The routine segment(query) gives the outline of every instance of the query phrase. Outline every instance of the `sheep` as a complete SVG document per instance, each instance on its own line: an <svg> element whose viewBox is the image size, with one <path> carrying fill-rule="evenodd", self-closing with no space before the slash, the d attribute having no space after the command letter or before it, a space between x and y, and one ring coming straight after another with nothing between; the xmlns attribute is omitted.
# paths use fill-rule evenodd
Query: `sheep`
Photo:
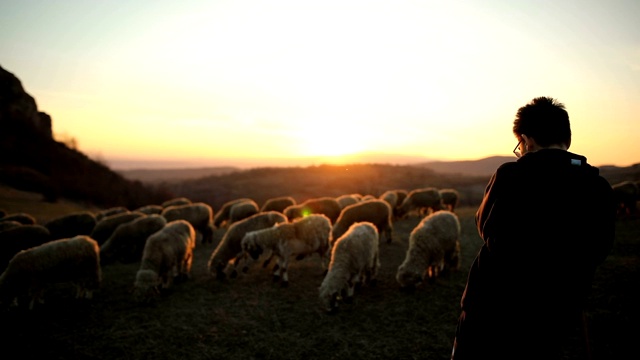
<svg viewBox="0 0 640 360"><path fill-rule="evenodd" d="M181 205L187 205L192 203L193 202L189 199L185 197L175 197L177 198L170 199L166 201L164 201L161 205L162 208L166 208L170 206Z"/></svg>
<svg viewBox="0 0 640 360"><path fill-rule="evenodd" d="M447 210L439 210L422 219L420 223L410 232L409 243L405 258L397 270L396 279L403 290L412 290L421 283L426 280L433 282L440 273L446 270L458 270L460 266L460 240L461 228L459 220L456 214Z"/></svg>
<svg viewBox="0 0 640 360"><path fill-rule="evenodd" d="M142 213L138 212L125 211L127 212L116 213L102 218L103 219L98 220L95 226L90 235L91 238L97 241L100 246L108 239L119 225L126 223L146 215Z"/></svg>
<svg viewBox="0 0 640 360"><path fill-rule="evenodd" d="M228 201L221 206L221 207L216 213L213 220L213 225L218 228L227 227L231 208L235 203L249 200L253 199L245 198L240 198Z"/></svg>
<svg viewBox="0 0 640 360"><path fill-rule="evenodd" d="M20 226L25 225L15 220L10 220L4 221L0 220L0 232L6 230L14 228Z"/></svg>
<svg viewBox="0 0 640 360"><path fill-rule="evenodd" d="M12 258L7 267L0 277L0 302L4 308L12 303L20 306L22 299L26 297L29 301L28 309L32 310L36 303L44 304L44 294L50 286L62 283L71 283L76 287L75 299L92 299L94 291L98 290L101 285L102 276L99 257L100 257L99 248L97 242L86 235L79 235L74 237L54 240L19 252Z"/></svg>
<svg viewBox="0 0 640 360"><path fill-rule="evenodd" d="M336 200L339 204L342 210L343 209L349 205L357 203L361 200L362 196L358 194L344 194L337 197Z"/></svg>
<svg viewBox="0 0 640 360"><path fill-rule="evenodd" d="M135 211L143 213L149 215L156 214L160 214L164 208L164 206L151 204L149 205L142 206L134 210Z"/></svg>
<svg viewBox="0 0 640 360"><path fill-rule="evenodd" d="M196 232L193 226L186 220L180 219L166 223L162 229L149 236L145 244L139 269L136 274L134 286L134 299L139 302L149 302L163 290L169 289L175 280L185 280L189 278L191 270L196 239Z"/></svg>
<svg viewBox="0 0 640 360"><path fill-rule="evenodd" d="M621 181L623 182L615 183L612 187L616 203L618 204L617 211L618 216L625 215L631 215L635 213L637 209L637 201L640 200L640 188L637 183L630 181Z"/></svg>
<svg viewBox="0 0 640 360"><path fill-rule="evenodd" d="M22 212L19 212L15 213L9 213L4 216L0 219L0 221L16 221L24 225L32 225L37 223L36 219L30 214Z"/></svg>
<svg viewBox="0 0 640 360"><path fill-rule="evenodd" d="M339 217L333 226L332 231L332 238L334 241L344 234L349 228L351 224L358 222L365 221L373 223L376 227L379 234L384 234L387 243L392 242L392 210L388 203L383 200L376 199L364 201L350 205L343 209Z"/></svg>
<svg viewBox="0 0 640 360"><path fill-rule="evenodd" d="M428 187L426 188L421 188L410 191L402 203L397 209L397 217L400 218L406 217L411 212L417 212L419 216L423 216L438 210L442 210L442 201L439 190L433 187Z"/></svg>
<svg viewBox="0 0 640 360"><path fill-rule="evenodd" d="M49 231L45 226L37 224L22 224L20 225L0 232L0 271L4 270L12 257L20 251L36 246L41 245L52 240L53 240Z"/></svg>
<svg viewBox="0 0 640 360"><path fill-rule="evenodd" d="M321 197L309 199L300 204L287 207L284 211L284 213L287 217L289 221L291 221L297 218L305 216L309 214L324 214L330 219L333 224L339 216L342 209L336 199L332 197Z"/></svg>
<svg viewBox="0 0 640 360"><path fill-rule="evenodd" d="M397 195L397 203L398 205L402 204L402 203L407 196L408 195L408 191L404 189L395 189L391 191L394 191Z"/></svg>
<svg viewBox="0 0 640 360"><path fill-rule="evenodd" d="M241 242L245 234L250 231L262 229L270 227L277 223L286 222L287 219L285 215L276 211L270 211L256 214L232 224L225 233L220 242L211 254L207 265L212 276L219 280L225 280L227 267L230 261L233 260L234 272L241 260L246 256L242 249Z"/></svg>
<svg viewBox="0 0 640 360"><path fill-rule="evenodd" d="M378 199L386 201L390 206L392 210L399 204L398 201L398 195L396 191L392 190L387 190L378 197Z"/></svg>
<svg viewBox="0 0 640 360"><path fill-rule="evenodd" d="M247 232L241 241L242 250L247 253L256 261L265 250L270 250L273 257L277 257L277 263L273 273L274 282L280 282L284 288L289 285L288 268L290 259L295 256L298 260L318 252L321 259L323 269L326 269L330 255L331 222L327 216L322 214L311 214L305 217L299 218L291 222L281 222L269 228Z"/></svg>
<svg viewBox="0 0 640 360"><path fill-rule="evenodd" d="M52 239L70 238L79 235L90 235L97 224L96 216L92 212L86 211L77 211L51 219L44 224L44 225L50 232Z"/></svg>
<svg viewBox="0 0 640 360"><path fill-rule="evenodd" d="M356 287L363 284L374 286L376 282L376 277L380 267L379 250L379 234L375 225L369 222L358 222L352 224L346 233L336 240L331 252L331 258L327 272L319 288L319 298L321 306L328 312L333 312L336 308L341 297L347 302L352 302Z"/></svg>
<svg viewBox="0 0 640 360"><path fill-rule="evenodd" d="M441 196L443 209L448 210L454 212L458 204L459 200L459 193L457 190L450 188L440 189L439 191Z"/></svg>
<svg viewBox="0 0 640 360"><path fill-rule="evenodd" d="M260 212L277 211L283 213L285 208L289 206L297 204L296 200L290 196L283 196L267 199L260 209Z"/></svg>
<svg viewBox="0 0 640 360"><path fill-rule="evenodd" d="M167 220L162 215L156 214L152 214L143 216L118 226L108 239L100 246L101 258L101 262L102 266L110 264L115 261L119 261L123 263L131 263L140 260L142 256L144 247L148 237L160 230L167 224Z"/></svg>
<svg viewBox="0 0 640 360"><path fill-rule="evenodd" d="M211 206L203 202L197 202L183 205L173 205L165 208L160 214L169 222L180 219L186 220L193 226L197 233L202 235L202 244L213 243L213 235L214 231L213 218L213 210Z"/></svg>
<svg viewBox="0 0 640 360"><path fill-rule="evenodd" d="M96 220L99 221L107 217L118 214L124 213L128 213L129 211L126 207L120 206L115 206L117 207L112 207L98 212L96 215Z"/></svg>
<svg viewBox="0 0 640 360"><path fill-rule="evenodd" d="M246 218L255 214L260 211L258 204L254 200L249 199L242 201L238 202L232 205L229 211L229 218L228 222L230 226L233 223Z"/></svg>

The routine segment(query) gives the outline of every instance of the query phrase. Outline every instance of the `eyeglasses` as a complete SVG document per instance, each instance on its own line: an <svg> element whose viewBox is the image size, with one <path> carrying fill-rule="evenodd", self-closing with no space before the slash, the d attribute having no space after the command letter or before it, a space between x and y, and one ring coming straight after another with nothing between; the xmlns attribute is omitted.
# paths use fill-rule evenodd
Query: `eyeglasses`
<svg viewBox="0 0 640 360"><path fill-rule="evenodd" d="M522 140L521 139L513 150L514 155L518 158L519 158L523 155L522 154L520 150L520 146L522 142Z"/></svg>

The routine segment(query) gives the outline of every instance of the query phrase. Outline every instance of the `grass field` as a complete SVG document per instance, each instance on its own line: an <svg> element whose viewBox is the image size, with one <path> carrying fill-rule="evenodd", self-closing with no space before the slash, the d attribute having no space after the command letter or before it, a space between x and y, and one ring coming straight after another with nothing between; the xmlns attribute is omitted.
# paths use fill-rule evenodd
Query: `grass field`
<svg viewBox="0 0 640 360"><path fill-rule="evenodd" d="M217 229L214 244L197 245L191 278L183 283L176 284L150 306L134 303L131 291L138 264L115 264L103 267L103 285L92 301L80 302L73 299L71 288L60 286L48 294L46 303L32 311L13 309L0 315L2 327L2 359L42 358L51 359L383 359L445 359L449 357L467 271L481 243L473 223L474 207L467 207L457 210L462 226L462 270L439 278L436 283L420 288L414 293L401 292L395 278L397 267L404 260L409 233L418 222L417 218L401 220L394 224L393 243L380 243L381 266L377 287L364 287L356 294L354 303L341 305L336 315L325 314L318 305L318 287L322 280L319 258L313 257L293 263L289 270L290 284L287 289L272 283L270 271L255 266L246 274L225 283L217 281L209 274L206 263L223 234ZM616 247L598 272L587 314L590 341L593 359L628 358L629 354L637 353L635 342L640 334L638 328L640 296L640 218L619 220ZM26 199L16 192L10 201L6 194L0 197L0 209L31 212L40 220L83 206L66 203L44 209L38 198ZM584 359L584 343L578 331L575 338L567 346L567 359Z"/></svg>

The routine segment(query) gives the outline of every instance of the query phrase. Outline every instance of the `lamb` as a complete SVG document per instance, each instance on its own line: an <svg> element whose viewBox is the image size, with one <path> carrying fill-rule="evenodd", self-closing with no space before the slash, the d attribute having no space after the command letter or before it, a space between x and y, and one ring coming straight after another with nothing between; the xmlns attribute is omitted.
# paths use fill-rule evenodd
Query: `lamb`
<svg viewBox="0 0 640 360"><path fill-rule="evenodd" d="M324 214L330 219L333 224L339 216L342 209L336 199L332 197L320 197L306 200L306 201L300 204L287 207L284 211L284 213L287 217L289 221L291 221L297 218L305 216L309 214Z"/></svg>
<svg viewBox="0 0 640 360"><path fill-rule="evenodd" d="M92 299L94 291L98 290L101 285L102 276L99 259L100 255L97 242L86 235L80 235L70 238L58 239L21 251L12 258L7 267L0 277L0 303L4 309L12 304L21 305L20 301L26 297L29 301L28 309L32 310L36 303L44 304L44 295L49 286L61 283L72 283L76 288L75 299Z"/></svg>
<svg viewBox="0 0 640 360"><path fill-rule="evenodd" d="M79 235L90 235L97 224L96 216L92 212L86 211L77 211L51 219L44 224L44 225L50 232L52 239L70 238Z"/></svg>
<svg viewBox="0 0 640 360"><path fill-rule="evenodd" d="M406 217L411 212L417 212L419 216L423 216L443 208L441 196L439 190L433 187L429 187L425 188L421 188L410 191L407 196L397 210L397 217L400 218Z"/></svg>
<svg viewBox="0 0 640 360"><path fill-rule="evenodd" d="M134 287L134 298L140 302L149 302L164 289L169 289L175 280L185 280L189 278L193 259L193 251L196 245L196 233L194 228L188 221L180 219L169 222L160 230L148 237L144 248L140 266L137 272Z"/></svg>
<svg viewBox="0 0 640 360"><path fill-rule="evenodd" d="M197 202L183 205L174 205L164 208L161 214L168 222L180 219L186 220L193 226L197 233L202 235L202 244L213 243L213 235L214 231L213 218L213 210L211 206L203 202Z"/></svg>
<svg viewBox="0 0 640 360"><path fill-rule="evenodd" d="M192 203L193 202L189 199L185 197L175 197L177 198L170 199L166 201L164 201L161 205L162 208L166 208L170 206L183 205L187 205Z"/></svg>
<svg viewBox="0 0 640 360"><path fill-rule="evenodd" d="M322 262L322 267L326 270L330 255L331 222L327 216L322 214L311 214L305 217L299 218L291 222L281 222L269 228L247 232L241 241L241 248L246 252L256 261L265 250L270 250L273 257L277 257L277 263L273 275L274 282L280 282L284 288L289 285L288 268L290 259L295 256L298 260L315 253L319 254Z"/></svg>
<svg viewBox="0 0 640 360"><path fill-rule="evenodd" d="M319 288L319 300L324 310L331 313L335 310L341 297L347 302L351 302L357 286L364 284L373 286L376 282L376 277L380 267L379 254L379 234L375 225L369 222L358 222L351 225L346 233L336 240L331 252L331 258L327 272Z"/></svg>
<svg viewBox="0 0 640 360"><path fill-rule="evenodd" d="M22 212L17 212L19 213L11 213L5 214L1 219L0 217L0 221L16 221L24 225L32 225L37 223L36 219L30 214Z"/></svg>
<svg viewBox="0 0 640 360"><path fill-rule="evenodd" d="M255 201L250 199L238 202L232 205L229 211L229 218L228 222L230 226L233 223L246 218L255 214L260 211L259 207Z"/></svg>
<svg viewBox="0 0 640 360"><path fill-rule="evenodd" d="M141 259L147 238L164 227L168 223L164 216L157 214L143 216L118 226L108 239L100 246L101 258L101 265L104 266L117 261L124 263L130 263L138 261Z"/></svg>
<svg viewBox="0 0 640 360"><path fill-rule="evenodd" d="M214 217L213 222L214 227L220 228L227 227L229 219L231 207L236 203L249 200L253 200L248 198L240 198L228 201L221 206L221 207L216 213Z"/></svg>
<svg viewBox="0 0 640 360"><path fill-rule="evenodd" d="M409 243L404 262L397 268L396 279L403 290L411 290L426 280L433 282L440 273L446 270L458 270L460 265L460 240L461 228L459 220L456 214L447 210L439 210L422 219L420 223L410 232Z"/></svg>
<svg viewBox="0 0 640 360"><path fill-rule="evenodd" d="M360 201L362 196L358 194L345 194L337 197L336 200L339 204L342 210L343 209L349 205L357 203Z"/></svg>
<svg viewBox="0 0 640 360"><path fill-rule="evenodd" d="M441 196L443 209L448 210L454 212L458 204L459 198L459 193L457 190L450 188L440 189L439 191Z"/></svg>
<svg viewBox="0 0 640 360"><path fill-rule="evenodd" d="M335 241L345 233L353 223L367 221L375 225L379 234L384 234L387 243L392 242L392 210L388 203L383 200L375 199L364 201L350 205L343 209L339 217L333 226L332 233L332 239Z"/></svg>
<svg viewBox="0 0 640 360"><path fill-rule="evenodd" d="M145 215L144 213L127 211L126 212L116 213L105 217L100 220L98 220L95 226L90 235L91 238L97 241L100 246L108 239L115 230L120 225L134 220Z"/></svg>
<svg viewBox="0 0 640 360"><path fill-rule="evenodd" d="M45 226L37 224L22 224L20 225L0 232L0 272L5 269L12 257L20 251L46 243L53 240L49 231Z"/></svg>
<svg viewBox="0 0 640 360"><path fill-rule="evenodd" d="M267 199L260 209L260 212L277 211L283 213L285 208L289 206L297 204L296 200L290 196L283 196Z"/></svg>
<svg viewBox="0 0 640 360"><path fill-rule="evenodd" d="M233 260L234 272L241 260L246 256L242 248L241 241L247 232L272 227L277 223L286 222L287 218L284 214L274 211L269 211L256 214L232 224L223 236L220 242L212 253L208 261L208 267L211 274L219 280L225 280L227 267L230 261Z"/></svg>

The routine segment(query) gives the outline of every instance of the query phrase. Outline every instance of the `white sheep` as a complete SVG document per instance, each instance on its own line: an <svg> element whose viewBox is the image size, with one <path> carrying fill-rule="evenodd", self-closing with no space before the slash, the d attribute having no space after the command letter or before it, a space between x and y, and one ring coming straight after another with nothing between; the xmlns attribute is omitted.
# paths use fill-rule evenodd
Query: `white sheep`
<svg viewBox="0 0 640 360"><path fill-rule="evenodd" d="M235 270L242 260L246 257L241 245L241 241L247 232L271 227L277 223L286 222L287 219L285 215L276 211L270 211L256 214L232 224L227 230L219 243L212 253L208 261L208 267L211 275L220 280L226 280L227 267L232 259L234 268L232 276L235 275Z"/></svg>
<svg viewBox="0 0 640 360"><path fill-rule="evenodd" d="M290 206L285 209L283 213L287 216L288 220L291 221L297 218L305 216L309 214L324 214L330 219L333 224L339 216L342 209L340 205L334 197L320 197L309 199L300 204Z"/></svg>
<svg viewBox="0 0 640 360"><path fill-rule="evenodd" d="M460 195L456 189L451 188L439 189L439 191L441 196L443 209L448 210L454 212L458 204Z"/></svg>
<svg viewBox="0 0 640 360"><path fill-rule="evenodd" d="M79 235L90 235L97 224L96 216L91 211L78 211L56 217L46 222L44 225L50 232L52 239L70 238Z"/></svg>
<svg viewBox="0 0 640 360"><path fill-rule="evenodd" d="M339 204L342 210L343 209L349 205L357 203L361 200L362 196L359 194L344 194L337 197L336 200Z"/></svg>
<svg viewBox="0 0 640 360"><path fill-rule="evenodd" d="M161 213L164 208L162 205L159 205L152 204L148 205L142 206L134 210L134 211L141 212L148 215L157 214L161 214Z"/></svg>
<svg viewBox="0 0 640 360"><path fill-rule="evenodd" d="M0 232L0 272L4 270L13 256L22 250L37 246L53 240L49 231L45 226L37 224L20 224L20 225Z"/></svg>
<svg viewBox="0 0 640 360"><path fill-rule="evenodd" d="M166 208L170 206L181 205L187 205L192 203L193 202L189 199L185 197L178 197L164 201L160 206L163 208Z"/></svg>
<svg viewBox="0 0 640 360"><path fill-rule="evenodd" d="M394 190L387 190L378 197L378 199L386 201L390 206L392 210L399 204L398 201L398 193Z"/></svg>
<svg viewBox="0 0 640 360"><path fill-rule="evenodd" d="M321 306L328 312L335 310L341 297L345 302L352 302L356 287L363 285L375 285L376 277L380 267L379 250L379 234L375 225L369 222L359 222L351 225L346 233L336 240L331 251L331 258L327 272L319 288L319 298Z"/></svg>
<svg viewBox="0 0 640 360"><path fill-rule="evenodd" d="M140 217L146 216L144 213L127 211L109 215L97 221L95 226L90 235L91 238L97 241L99 245L102 245L111 235L115 230L120 225L134 220Z"/></svg>
<svg viewBox="0 0 640 360"><path fill-rule="evenodd" d="M420 223L410 232L409 244L404 261L397 269L396 278L402 289L411 290L426 280L433 282L440 273L446 270L458 270L460 265L460 240L461 228L459 220L455 213L445 210L439 210L422 219Z"/></svg>
<svg viewBox="0 0 640 360"><path fill-rule="evenodd" d="M34 216L28 213L22 212L19 212L15 213L9 213L0 218L0 221L16 221L24 225L32 225L37 223L37 222Z"/></svg>
<svg viewBox="0 0 640 360"><path fill-rule="evenodd" d="M130 212L129 211L126 207L122 206L117 206L102 210L95 214L96 218L98 222L104 218L105 218L113 215Z"/></svg>
<svg viewBox="0 0 640 360"><path fill-rule="evenodd" d="M148 237L144 248L140 266L137 272L134 287L134 298L139 301L149 301L163 289L168 289L175 279L182 280L189 278L193 259L193 251L195 247L196 235L195 229L188 221L180 219L169 222L160 230Z"/></svg>
<svg viewBox="0 0 640 360"><path fill-rule="evenodd" d="M229 211L229 217L228 224L230 225L240 220L244 219L257 213L260 211L258 204L254 200L248 199L243 201L238 202L232 205Z"/></svg>
<svg viewBox="0 0 640 360"><path fill-rule="evenodd" d="M402 203L397 209L397 217L400 218L404 217L412 212L417 212L419 216L424 216L435 211L443 209L441 196L439 190L433 187L428 187L426 188L421 188L410 191Z"/></svg>
<svg viewBox="0 0 640 360"><path fill-rule="evenodd" d="M260 209L260 212L277 211L283 213L285 209L289 206L297 204L296 200L290 196L283 196L267 199Z"/></svg>
<svg viewBox="0 0 640 360"><path fill-rule="evenodd" d="M129 222L120 225L100 247L102 266L118 261L125 263L130 263L140 261L147 238L164 227L167 223L166 218L158 214L153 214L140 217Z"/></svg>
<svg viewBox="0 0 640 360"><path fill-rule="evenodd" d="M193 226L197 234L202 237L202 243L204 244L213 242L214 225L213 224L213 210L211 206L203 202L192 203L179 205L172 205L164 208L161 214L168 222L176 220L186 220Z"/></svg>
<svg viewBox="0 0 640 360"><path fill-rule="evenodd" d="M353 223L365 221L373 223L376 227L379 233L384 235L388 244L392 241L392 210L387 201L376 199L359 202L348 206L343 209L339 217L334 223L332 231L332 239L335 241L346 232Z"/></svg>
<svg viewBox="0 0 640 360"><path fill-rule="evenodd" d="M12 258L7 267L0 277L0 302L3 308L12 304L20 305L20 299L28 298L29 302L28 309L33 309L36 303L44 304L44 295L51 286L62 283L69 283L74 285L76 289L75 297L89 299L93 298L93 292L100 288L102 278L99 248L96 241L85 235L79 235L74 237L54 240L19 252Z"/></svg>
<svg viewBox="0 0 640 360"><path fill-rule="evenodd" d="M281 285L286 287L289 283L288 272L289 262L293 256L298 260L316 253L320 256L323 269L325 271L330 255L331 222L328 217L322 214L311 214L305 217L299 218L291 222L281 222L269 228L247 232L241 242L242 249L246 252L256 261L264 251L271 252L271 258L276 257L277 263L273 273L274 282L281 281Z"/></svg>
<svg viewBox="0 0 640 360"><path fill-rule="evenodd" d="M228 222L229 220L231 207L236 203L249 200L253 200L248 198L238 198L225 202L221 207L215 214L213 221L213 225L218 228L223 228L229 226Z"/></svg>

